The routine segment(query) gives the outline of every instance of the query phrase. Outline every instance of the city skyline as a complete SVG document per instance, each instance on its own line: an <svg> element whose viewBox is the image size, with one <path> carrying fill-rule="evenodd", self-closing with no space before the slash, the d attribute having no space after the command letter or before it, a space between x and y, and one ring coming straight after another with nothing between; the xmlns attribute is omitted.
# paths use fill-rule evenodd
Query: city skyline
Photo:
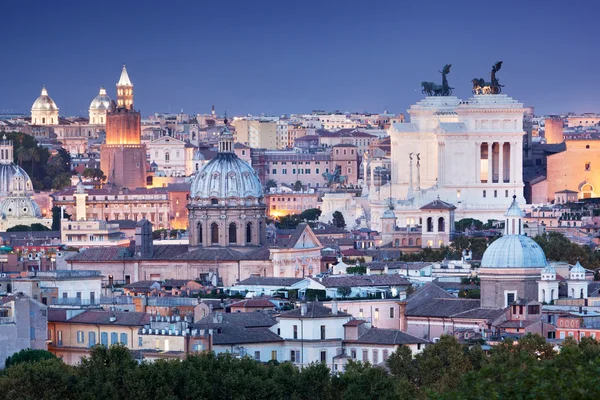
<svg viewBox="0 0 600 400"><path fill-rule="evenodd" d="M505 62L498 76L506 94L536 109L536 114L600 111L600 102L594 94L600 89L593 66L599 57L588 49L593 48L593 4L585 14L575 8L563 9L559 1L522 3L509 1L487 7L473 1L449 2L435 5L413 4L404 7L392 2L375 3L341 2L284 4L266 1L252 4L241 2L190 4L176 8L159 7L159 3L147 2L143 4L108 2L104 8L97 8L67 1L58 4L41 3L30 9L15 1L6 5L8 18L4 24L4 30L17 32L3 49L15 62L3 64L4 79L0 80L0 110L27 113L44 84L60 108L60 115L86 115L89 104L103 85L113 99L121 65L126 64L136 90L136 107L145 115L157 112L209 113L213 103L218 113L268 115L309 112L315 109L334 111L405 112L409 106L422 98L420 82L442 80L438 72L444 64L452 63L452 70L448 78L456 96L465 99L471 96L471 78L489 79L490 68L498 59ZM28 25L23 25L19 15L27 15Z"/></svg>

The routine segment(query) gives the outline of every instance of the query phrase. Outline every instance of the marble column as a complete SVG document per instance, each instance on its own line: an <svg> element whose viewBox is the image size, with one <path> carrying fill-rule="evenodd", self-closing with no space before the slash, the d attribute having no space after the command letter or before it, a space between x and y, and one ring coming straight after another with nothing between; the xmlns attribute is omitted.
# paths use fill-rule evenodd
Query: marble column
<svg viewBox="0 0 600 400"><path fill-rule="evenodd" d="M498 180L499 184L504 182L503 173L504 175L503 166L503 154L504 142L498 142L499 152L499 161L498 166L499 164L498 171L499 171L498 176Z"/></svg>
<svg viewBox="0 0 600 400"><path fill-rule="evenodd" d="M488 184L493 182L493 143L491 142L487 142L488 165L487 182Z"/></svg>
<svg viewBox="0 0 600 400"><path fill-rule="evenodd" d="M475 160L476 158L475 172L476 176L475 177L475 182L477 183L481 183L481 144L480 142L476 142L476 155Z"/></svg>

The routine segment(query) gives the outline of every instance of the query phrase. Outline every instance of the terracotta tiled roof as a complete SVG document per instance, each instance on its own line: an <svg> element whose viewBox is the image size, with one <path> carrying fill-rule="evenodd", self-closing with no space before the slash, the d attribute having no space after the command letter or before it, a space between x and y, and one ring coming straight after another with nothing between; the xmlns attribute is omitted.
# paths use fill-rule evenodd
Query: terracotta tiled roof
<svg viewBox="0 0 600 400"><path fill-rule="evenodd" d="M273 303L267 299L261 298L257 298L253 299L249 299L233 303L228 306L233 307L237 307L258 308L273 308L275 307Z"/></svg>
<svg viewBox="0 0 600 400"><path fill-rule="evenodd" d="M132 326L142 326L150 323L150 315L146 313L136 312L123 312L101 311L90 310L84 312L69 319L68 322L86 324L109 325ZM111 317L115 316L115 320L111 322Z"/></svg>
<svg viewBox="0 0 600 400"><path fill-rule="evenodd" d="M410 286L410 282L404 277L398 274L384 274L379 275L339 276L335 276L324 278L319 282L327 288L336 287L376 287L383 286Z"/></svg>
<svg viewBox="0 0 600 400"><path fill-rule="evenodd" d="M399 330L389 329L370 328L356 340L350 341L353 343L369 344L392 345L421 344L431 343L427 340L410 335Z"/></svg>
<svg viewBox="0 0 600 400"><path fill-rule="evenodd" d="M291 286L303 280L305 278L291 278L269 277L250 277L238 283L238 285L242 286L276 286L281 288Z"/></svg>
<svg viewBox="0 0 600 400"><path fill-rule="evenodd" d="M306 303L306 311L305 315L301 315L302 311L302 306L293 310L285 312L279 315L279 318L324 318L331 317L335 318L346 317L350 317L351 315L347 313L338 310L337 314L335 315L332 314L332 309L317 303Z"/></svg>
<svg viewBox="0 0 600 400"><path fill-rule="evenodd" d="M438 199L435 200L425 205L420 208L422 210L453 210L457 208L455 206L451 204Z"/></svg>
<svg viewBox="0 0 600 400"><path fill-rule="evenodd" d="M462 313L480 308L481 301L477 299L440 298L437 298L430 301L410 310L409 311L407 306L406 316L425 317L452 317Z"/></svg>

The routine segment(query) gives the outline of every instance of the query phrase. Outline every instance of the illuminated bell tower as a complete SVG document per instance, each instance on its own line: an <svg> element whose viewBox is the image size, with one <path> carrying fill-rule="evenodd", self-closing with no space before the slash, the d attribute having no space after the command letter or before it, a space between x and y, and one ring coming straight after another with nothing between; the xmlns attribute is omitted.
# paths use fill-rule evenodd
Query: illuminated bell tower
<svg viewBox="0 0 600 400"><path fill-rule="evenodd" d="M116 85L117 91L117 107L121 108L125 108L131 110L133 109L133 85L131 82L126 69L126 65L124 63L120 79Z"/></svg>
<svg viewBox="0 0 600 400"><path fill-rule="evenodd" d="M107 177L107 183L118 188L146 188L146 146L141 143L141 113L133 109L133 86L124 65L117 87L117 103L111 101L111 106L106 116L106 142L101 148L101 169Z"/></svg>

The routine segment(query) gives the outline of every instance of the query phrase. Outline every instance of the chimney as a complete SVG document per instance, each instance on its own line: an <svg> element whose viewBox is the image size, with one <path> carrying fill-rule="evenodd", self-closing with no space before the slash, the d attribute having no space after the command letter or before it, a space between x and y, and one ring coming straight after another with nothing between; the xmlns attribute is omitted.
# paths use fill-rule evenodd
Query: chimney
<svg viewBox="0 0 600 400"><path fill-rule="evenodd" d="M389 273L389 269L387 264L386 266L385 264L383 273L387 275Z"/></svg>
<svg viewBox="0 0 600 400"><path fill-rule="evenodd" d="M300 308L301 308L300 314L302 315L300 316L306 316L307 312L307 307L306 303L302 303Z"/></svg>
<svg viewBox="0 0 600 400"><path fill-rule="evenodd" d="M332 315L337 315L338 313L338 304L336 299L333 299L332 302Z"/></svg>
<svg viewBox="0 0 600 400"><path fill-rule="evenodd" d="M403 332L407 332L407 322L405 313L406 311L407 303L405 302L398 302L399 308L399 330Z"/></svg>

